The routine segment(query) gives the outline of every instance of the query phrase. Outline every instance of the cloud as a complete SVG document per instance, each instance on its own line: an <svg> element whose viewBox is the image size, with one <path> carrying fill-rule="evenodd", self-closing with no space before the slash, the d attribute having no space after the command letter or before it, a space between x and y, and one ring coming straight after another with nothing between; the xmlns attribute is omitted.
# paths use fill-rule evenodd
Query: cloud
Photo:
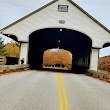
<svg viewBox="0 0 110 110"><path fill-rule="evenodd" d="M80 4L84 3L86 6L86 4L90 5L94 6L92 5L98 5L96 6L101 5L99 6L108 5L109 7L110 3L110 0L94 0L96 1L92 0L73 0L77 3L81 3Z"/></svg>

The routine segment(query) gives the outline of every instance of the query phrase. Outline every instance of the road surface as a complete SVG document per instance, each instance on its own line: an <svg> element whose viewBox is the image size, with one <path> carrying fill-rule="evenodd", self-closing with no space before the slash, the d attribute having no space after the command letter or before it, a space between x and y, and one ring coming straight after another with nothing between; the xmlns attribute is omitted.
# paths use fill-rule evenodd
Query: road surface
<svg viewBox="0 0 110 110"><path fill-rule="evenodd" d="M11 74L0 76L0 110L110 110L110 84L106 82L81 74L60 73L55 72L41 71L27 71L23 72L18 72Z"/></svg>

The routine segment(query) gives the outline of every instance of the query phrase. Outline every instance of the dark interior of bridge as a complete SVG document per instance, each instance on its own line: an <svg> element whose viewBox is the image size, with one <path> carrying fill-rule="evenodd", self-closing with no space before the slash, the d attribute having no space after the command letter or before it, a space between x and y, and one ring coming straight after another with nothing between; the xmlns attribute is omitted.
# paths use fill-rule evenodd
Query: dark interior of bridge
<svg viewBox="0 0 110 110"><path fill-rule="evenodd" d="M92 40L86 35L80 32L73 30L62 28L47 28L43 29L36 31L31 34L30 33L29 40L29 46L28 63L30 64L30 68L33 69L42 69L43 55L44 51L48 49L57 48L64 49L71 52L73 56L72 65L72 71L75 70L87 69L89 68L90 60L90 56L92 44Z"/></svg>

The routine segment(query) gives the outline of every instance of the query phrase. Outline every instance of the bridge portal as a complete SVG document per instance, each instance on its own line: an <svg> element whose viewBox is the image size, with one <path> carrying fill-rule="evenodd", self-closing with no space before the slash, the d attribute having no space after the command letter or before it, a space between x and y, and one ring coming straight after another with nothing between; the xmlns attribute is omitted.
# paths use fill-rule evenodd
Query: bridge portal
<svg viewBox="0 0 110 110"><path fill-rule="evenodd" d="M29 63L31 68L34 69L40 69L42 68L43 56L44 51L48 49L57 48L64 49L71 52L73 56L72 65L72 69L80 68L89 69L90 65L90 57L92 44L92 40L86 35L80 32L73 30L62 28L48 28L44 29L38 30L29 35L29 50L28 63Z"/></svg>
<svg viewBox="0 0 110 110"><path fill-rule="evenodd" d="M97 71L98 65L99 49L109 45L110 43L110 30L108 29L102 24L84 10L79 6L72 0L53 0L53 1L25 16L24 17L0 30L0 33L7 36L17 40L17 41L21 43L20 59L24 58L25 60L25 64L29 63L32 69L37 69L42 68L43 54L44 51L48 49L56 48L60 47L58 48L64 49L69 51L73 54L72 69L77 68L84 68L88 69L95 70Z"/></svg>

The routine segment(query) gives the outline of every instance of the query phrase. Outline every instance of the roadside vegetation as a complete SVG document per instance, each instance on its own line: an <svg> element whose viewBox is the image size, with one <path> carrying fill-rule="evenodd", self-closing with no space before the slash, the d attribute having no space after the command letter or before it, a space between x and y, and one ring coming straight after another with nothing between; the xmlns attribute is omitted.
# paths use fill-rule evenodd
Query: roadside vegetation
<svg viewBox="0 0 110 110"><path fill-rule="evenodd" d="M4 44L4 42L1 36L0 39L0 56L10 57L14 57L18 58L19 56L20 49L20 45L15 41L14 41L10 43Z"/></svg>
<svg viewBox="0 0 110 110"><path fill-rule="evenodd" d="M99 70L109 71L107 72L110 73L110 56L107 56L99 58L98 67Z"/></svg>

